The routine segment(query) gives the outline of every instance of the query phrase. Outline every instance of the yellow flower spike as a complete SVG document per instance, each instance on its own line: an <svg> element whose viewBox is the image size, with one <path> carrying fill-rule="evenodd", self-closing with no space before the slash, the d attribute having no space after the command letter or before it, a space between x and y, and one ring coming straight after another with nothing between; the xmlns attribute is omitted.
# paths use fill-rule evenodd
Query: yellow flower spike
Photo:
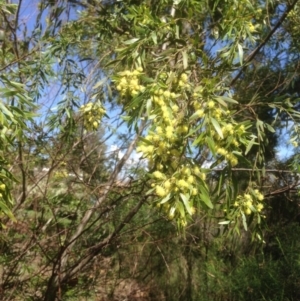
<svg viewBox="0 0 300 301"><path fill-rule="evenodd" d="M205 173L201 173L200 176L200 177L204 182L206 179L206 174Z"/></svg>
<svg viewBox="0 0 300 301"><path fill-rule="evenodd" d="M137 76L141 74L140 73L138 70L134 70L132 73L133 76Z"/></svg>
<svg viewBox="0 0 300 301"><path fill-rule="evenodd" d="M127 79L123 77L122 79L121 77L120 83L121 85L126 86L128 85Z"/></svg>
<svg viewBox="0 0 300 301"><path fill-rule="evenodd" d="M180 131L183 133L187 133L189 128L187 127L189 126L185 125L180 127Z"/></svg>
<svg viewBox="0 0 300 301"><path fill-rule="evenodd" d="M238 163L238 159L234 156L232 155L229 160L229 162L230 162L232 166L236 166Z"/></svg>
<svg viewBox="0 0 300 301"><path fill-rule="evenodd" d="M173 106L171 107L173 112L176 113L177 113L179 109L178 105L174 104L175 105L171 105Z"/></svg>
<svg viewBox="0 0 300 301"><path fill-rule="evenodd" d="M199 193L198 192L197 188L193 188L192 191L192 195L195 196Z"/></svg>
<svg viewBox="0 0 300 301"><path fill-rule="evenodd" d="M196 211L195 207L191 207L190 210L191 208L191 215L193 215L197 212Z"/></svg>
<svg viewBox="0 0 300 301"><path fill-rule="evenodd" d="M250 194L244 194L244 199L247 201L251 201L252 203L252 198Z"/></svg>
<svg viewBox="0 0 300 301"><path fill-rule="evenodd" d="M181 188L188 188L189 186L189 185L186 181L181 179L181 181L180 179L177 183L177 187L178 186Z"/></svg>
<svg viewBox="0 0 300 301"><path fill-rule="evenodd" d="M245 129L244 125L242 125L239 127L239 131L241 134L245 133Z"/></svg>
<svg viewBox="0 0 300 301"><path fill-rule="evenodd" d="M158 179L164 179L165 177L165 175L159 171L155 171L154 173L153 171L153 176Z"/></svg>
<svg viewBox="0 0 300 301"><path fill-rule="evenodd" d="M166 180L168 181L165 181L164 185L165 189L169 190L171 188L171 184L172 185L170 180Z"/></svg>
<svg viewBox="0 0 300 301"><path fill-rule="evenodd" d="M180 87L185 87L185 82L184 82L181 80L179 80L178 85Z"/></svg>
<svg viewBox="0 0 300 301"><path fill-rule="evenodd" d="M213 109L215 105L214 100L213 102L212 100L207 103L208 108L212 109L212 107Z"/></svg>
<svg viewBox="0 0 300 301"><path fill-rule="evenodd" d="M186 82L188 78L188 75L184 73L182 75L181 73L180 79L184 82Z"/></svg>
<svg viewBox="0 0 300 301"><path fill-rule="evenodd" d="M153 135L153 142L158 142L160 140L160 136L158 135Z"/></svg>
<svg viewBox="0 0 300 301"><path fill-rule="evenodd" d="M250 200L245 203L245 204L247 207L251 207L252 205L252 200L251 202Z"/></svg>
<svg viewBox="0 0 300 301"><path fill-rule="evenodd" d="M249 21L248 26L249 32L252 33L256 32L256 29L254 25L250 22Z"/></svg>
<svg viewBox="0 0 300 301"><path fill-rule="evenodd" d="M187 180L187 181L189 184L193 184L195 180L193 176L191 175L190 175Z"/></svg>
<svg viewBox="0 0 300 301"><path fill-rule="evenodd" d="M196 175L200 175L201 171L200 173L200 170L198 166L195 166L193 170L194 174Z"/></svg>
<svg viewBox="0 0 300 301"><path fill-rule="evenodd" d="M4 183L1 183L0 186L0 190L3 191L5 190L6 186Z"/></svg>
<svg viewBox="0 0 300 301"><path fill-rule="evenodd" d="M173 133L171 132L166 132L166 135L165 135L167 139L172 139L173 135Z"/></svg>
<svg viewBox="0 0 300 301"><path fill-rule="evenodd" d="M160 135L164 134L163 133L163 131L162 127L158 126L156 129L157 133Z"/></svg>
<svg viewBox="0 0 300 301"><path fill-rule="evenodd" d="M156 194L160 197L164 197L166 194L166 192L164 188L160 186L156 186L155 188Z"/></svg>
<svg viewBox="0 0 300 301"><path fill-rule="evenodd" d="M200 109L198 109L195 113L196 116L200 118L204 116L204 110Z"/></svg>
<svg viewBox="0 0 300 301"><path fill-rule="evenodd" d="M194 101L193 104L194 109L197 110L201 109L202 106L200 105L202 104L197 101Z"/></svg>
<svg viewBox="0 0 300 301"><path fill-rule="evenodd" d="M250 215L252 212L250 208L248 208L245 210L245 214Z"/></svg>
<svg viewBox="0 0 300 301"><path fill-rule="evenodd" d="M147 153L152 154L153 153L155 148L154 147L153 145L149 145L147 148Z"/></svg>
<svg viewBox="0 0 300 301"><path fill-rule="evenodd" d="M257 195L257 199L260 201L263 201L264 199L264 195L260 193Z"/></svg>
<svg viewBox="0 0 300 301"><path fill-rule="evenodd" d="M218 148L216 151L217 153L223 156L226 156L227 155L227 151L223 148Z"/></svg>
<svg viewBox="0 0 300 301"><path fill-rule="evenodd" d="M264 207L260 202L257 206L257 211L260 212L261 212Z"/></svg>
<svg viewBox="0 0 300 301"><path fill-rule="evenodd" d="M190 168L186 167L185 166L182 170L182 173L189 176L191 173L191 172Z"/></svg>
<svg viewBox="0 0 300 301"><path fill-rule="evenodd" d="M181 221L181 225L182 227L186 227L187 225L187 221L183 219Z"/></svg>
<svg viewBox="0 0 300 301"><path fill-rule="evenodd" d="M171 96L171 92L169 91L164 91L163 96L166 98L170 98Z"/></svg>
<svg viewBox="0 0 300 301"><path fill-rule="evenodd" d="M173 91L170 96L171 96L172 99L175 99L177 96Z"/></svg>

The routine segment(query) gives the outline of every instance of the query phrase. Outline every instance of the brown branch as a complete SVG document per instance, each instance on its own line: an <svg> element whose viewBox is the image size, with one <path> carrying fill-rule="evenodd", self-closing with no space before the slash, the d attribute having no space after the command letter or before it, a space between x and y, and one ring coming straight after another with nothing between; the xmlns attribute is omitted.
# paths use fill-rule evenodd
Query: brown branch
<svg viewBox="0 0 300 301"><path fill-rule="evenodd" d="M294 0L294 2L290 5L288 6L286 10L273 28L268 34L265 38L250 54L245 60L245 64L240 70L237 75L233 78L229 86L232 87L239 78L247 67L249 62L254 58L265 45L270 39L278 28L282 25L283 22L286 18L290 11L294 8L298 1L299 0Z"/></svg>
<svg viewBox="0 0 300 301"><path fill-rule="evenodd" d="M289 191L294 189L298 186L300 185L300 182L298 182L292 185L288 185L286 186L271 192L268 193L263 196L268 197L278 195Z"/></svg>
<svg viewBox="0 0 300 301"><path fill-rule="evenodd" d="M296 172L288 170L272 169L265 169L264 172L271 172L282 173L297 174ZM262 169L258 169L242 168L232 168L229 170L234 171L247 171L251 172L256 171L263 171ZM212 172L214 171L221 172L219 171L224 171L224 168L214 168L210 171Z"/></svg>

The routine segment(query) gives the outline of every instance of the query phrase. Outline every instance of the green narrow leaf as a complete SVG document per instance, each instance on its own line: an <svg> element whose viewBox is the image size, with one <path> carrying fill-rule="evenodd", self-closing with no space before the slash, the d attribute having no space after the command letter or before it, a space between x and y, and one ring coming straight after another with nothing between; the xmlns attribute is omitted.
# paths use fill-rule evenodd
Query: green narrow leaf
<svg viewBox="0 0 300 301"><path fill-rule="evenodd" d="M171 197L171 193L168 194L168 195L161 200L160 204L163 204L167 202Z"/></svg>
<svg viewBox="0 0 300 301"><path fill-rule="evenodd" d="M242 212L241 213L242 217L242 221L245 231L247 231L247 223L245 214Z"/></svg>
<svg viewBox="0 0 300 301"><path fill-rule="evenodd" d="M255 139L256 139L254 136L247 146L245 153L246 156L251 149L254 144L256 144L258 143L255 143Z"/></svg>
<svg viewBox="0 0 300 301"><path fill-rule="evenodd" d="M220 225L227 225L231 223L231 221L223 221L218 223Z"/></svg>
<svg viewBox="0 0 300 301"><path fill-rule="evenodd" d="M275 133L275 129L270 125L266 123L265 124L266 127L270 132Z"/></svg>
<svg viewBox="0 0 300 301"><path fill-rule="evenodd" d="M206 141L210 150L215 157L216 152L215 154L215 145L213 139L209 138L211 137L206 137Z"/></svg>
<svg viewBox="0 0 300 301"><path fill-rule="evenodd" d="M200 185L200 193L201 191L200 196L201 200L210 208L212 209L213 207L213 205L208 194L207 190L204 186Z"/></svg>
<svg viewBox="0 0 300 301"><path fill-rule="evenodd" d="M93 89L97 89L98 88L104 84L106 82L107 78L104 78L102 79L96 83L93 87Z"/></svg>
<svg viewBox="0 0 300 301"><path fill-rule="evenodd" d="M222 98L224 101L235 104L237 104L239 103L235 100L229 97L224 96L221 96L217 98Z"/></svg>
<svg viewBox="0 0 300 301"><path fill-rule="evenodd" d="M225 107L229 107L228 106L224 100L223 101L222 97L215 97L214 99L218 102L220 102L218 103Z"/></svg>
<svg viewBox="0 0 300 301"><path fill-rule="evenodd" d="M133 38L128 40L127 40L123 42L124 44L129 45L134 43L140 40L138 39L140 38Z"/></svg>
<svg viewBox="0 0 300 301"><path fill-rule="evenodd" d="M180 192L180 196L188 213L191 215L192 215L191 207L190 206L189 202L189 198L185 195L181 193Z"/></svg>
<svg viewBox="0 0 300 301"><path fill-rule="evenodd" d="M1 100L0 103L0 109L2 112L3 113L13 119L13 115L6 107L2 102Z"/></svg>
<svg viewBox="0 0 300 301"><path fill-rule="evenodd" d="M155 45L157 44L157 36L155 32L152 32L151 35L151 37Z"/></svg>
<svg viewBox="0 0 300 301"><path fill-rule="evenodd" d="M152 101L150 97L147 101L146 106L147 115L150 116L152 105Z"/></svg>
<svg viewBox="0 0 300 301"><path fill-rule="evenodd" d="M15 221L17 220L15 218L11 211L3 201L0 201L0 211L1 211L12 220Z"/></svg>
<svg viewBox="0 0 300 301"><path fill-rule="evenodd" d="M181 218L185 218L185 211L183 205L180 201L177 201L176 205L177 209L179 212L181 216Z"/></svg>
<svg viewBox="0 0 300 301"><path fill-rule="evenodd" d="M186 52L187 51L182 51L183 63L183 68L186 69L188 68L188 56Z"/></svg>
<svg viewBox="0 0 300 301"><path fill-rule="evenodd" d="M218 122L212 117L210 119L212 124L219 135L223 140L223 134L220 126Z"/></svg>
<svg viewBox="0 0 300 301"><path fill-rule="evenodd" d="M238 51L240 63L242 66L243 62L243 48L239 43L238 46Z"/></svg>
<svg viewBox="0 0 300 301"><path fill-rule="evenodd" d="M224 173L222 170L218 183L218 190L217 194L219 197L222 188L224 184Z"/></svg>

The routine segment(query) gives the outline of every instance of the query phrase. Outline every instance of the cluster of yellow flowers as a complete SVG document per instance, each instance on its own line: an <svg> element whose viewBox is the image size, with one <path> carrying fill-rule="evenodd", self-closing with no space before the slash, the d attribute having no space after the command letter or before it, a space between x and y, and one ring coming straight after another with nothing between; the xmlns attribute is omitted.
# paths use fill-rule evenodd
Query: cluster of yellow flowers
<svg viewBox="0 0 300 301"><path fill-rule="evenodd" d="M153 126L148 131L146 135L138 144L137 152L142 153L144 158L148 160L151 173L152 190L158 198L157 203L170 219L175 217L182 225L186 224L186 212L189 216L196 210L193 206L195 200L204 199L206 204L210 203L208 192L203 193L207 188L205 181L206 173L191 162L186 160L186 148L199 133L206 131L208 137L212 138L218 160L222 156L233 166L239 163L235 153L241 151L239 146L245 133L245 127L234 122L228 107L224 101L207 97L212 93L204 86L193 87L190 82L188 73L183 73L177 77L175 73L162 72L155 82L148 83L145 95L147 99L147 114L153 122ZM115 80L116 87L122 97L133 97L144 91L145 87L141 85L141 78L142 68L131 71L127 70L119 73ZM208 143L206 139L199 140L199 144ZM132 108L134 103L129 103L128 110ZM219 124L219 128L215 121Z"/></svg>
<svg viewBox="0 0 300 301"><path fill-rule="evenodd" d="M189 87L190 86L188 80L188 75L186 73L182 73L178 81L175 82L175 84L177 84L179 88L184 89Z"/></svg>
<svg viewBox="0 0 300 301"><path fill-rule="evenodd" d="M6 185L3 183L1 183L0 186L0 192L1 190L0 194L0 198L4 196L3 195L1 192L4 192L6 188Z"/></svg>
<svg viewBox="0 0 300 301"><path fill-rule="evenodd" d="M198 194L197 184L200 178L203 182L206 178L206 174L200 171L199 167L185 166L180 168L171 176L162 172L157 170L152 173L152 178L154 179L154 183L152 183L152 187L155 187L155 191L158 196L163 198L170 194L175 195L180 193L194 195L194 196Z"/></svg>
<svg viewBox="0 0 300 301"><path fill-rule="evenodd" d="M257 189L253 190L250 191L253 193L245 193L244 195L238 196L237 200L235 201L234 206L238 208L243 212L248 215L249 215L253 212L261 212L264 207L265 206L261 203L264 199L264 195Z"/></svg>
<svg viewBox="0 0 300 301"><path fill-rule="evenodd" d="M127 70L122 72L119 72L118 75L119 76L118 83L116 87L116 88L120 93L123 97L124 95L128 94L133 97L137 95L145 90L144 86L140 84L140 80L139 78L142 73L143 69L140 67L132 71Z"/></svg>
<svg viewBox="0 0 300 301"><path fill-rule="evenodd" d="M84 120L84 126L87 131L97 130L99 126L100 122L100 121L106 112L106 111L100 103L92 103L90 102L80 107L80 112L82 113Z"/></svg>
<svg viewBox="0 0 300 301"><path fill-rule="evenodd" d="M69 177L68 172L65 170L57 170L53 175L53 180L57 181L65 179Z"/></svg>

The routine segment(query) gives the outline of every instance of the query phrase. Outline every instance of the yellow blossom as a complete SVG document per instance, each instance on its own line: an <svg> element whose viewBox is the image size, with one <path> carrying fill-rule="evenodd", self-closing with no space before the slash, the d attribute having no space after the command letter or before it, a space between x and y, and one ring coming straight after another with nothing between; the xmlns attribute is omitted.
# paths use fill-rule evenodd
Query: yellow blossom
<svg viewBox="0 0 300 301"><path fill-rule="evenodd" d="M195 113L196 116L200 118L204 116L204 110L200 109L198 109Z"/></svg>
<svg viewBox="0 0 300 301"><path fill-rule="evenodd" d="M251 201L252 203L252 198L250 194L244 194L244 197L246 201Z"/></svg>
<svg viewBox="0 0 300 301"><path fill-rule="evenodd" d="M180 75L182 76L180 77L183 82L186 82L188 78L187 74L184 73Z"/></svg>
<svg viewBox="0 0 300 301"><path fill-rule="evenodd" d="M178 181L177 184L180 188L186 188L190 185L184 180L182 179Z"/></svg>
<svg viewBox="0 0 300 301"><path fill-rule="evenodd" d="M166 194L166 192L164 188L160 186L156 186L155 190L157 195L161 197L164 197Z"/></svg>
<svg viewBox="0 0 300 301"><path fill-rule="evenodd" d="M210 100L207 105L209 109L210 107L210 109L214 108L215 104L214 101Z"/></svg>
<svg viewBox="0 0 300 301"><path fill-rule="evenodd" d="M193 170L194 174L199 175L201 173L199 167L197 166L195 166Z"/></svg>
<svg viewBox="0 0 300 301"><path fill-rule="evenodd" d="M259 203L257 206L257 211L260 212L262 212L260 211L264 208L263 204Z"/></svg>
<svg viewBox="0 0 300 301"><path fill-rule="evenodd" d="M194 177L191 175L190 175L187 180L187 182L191 184L194 183Z"/></svg>
<svg viewBox="0 0 300 301"><path fill-rule="evenodd" d="M247 208L248 207L251 207L252 205L252 201L248 200L246 203Z"/></svg>
<svg viewBox="0 0 300 301"><path fill-rule="evenodd" d="M153 171L153 176L158 179L164 179L165 177L166 176L159 171L155 171L154 173Z"/></svg>
<svg viewBox="0 0 300 301"><path fill-rule="evenodd" d="M171 105L173 106L171 107L173 112L176 112L174 113L178 112L179 108L178 105L174 104L175 105Z"/></svg>
<svg viewBox="0 0 300 301"><path fill-rule="evenodd" d="M171 182L172 181L169 180L165 181L164 186L168 191L171 187Z"/></svg>
<svg viewBox="0 0 300 301"><path fill-rule="evenodd" d="M292 144L294 147L298 147L298 142L297 141L293 141Z"/></svg>
<svg viewBox="0 0 300 301"><path fill-rule="evenodd" d="M249 215L252 213L251 209L248 207L245 211L246 214Z"/></svg>

